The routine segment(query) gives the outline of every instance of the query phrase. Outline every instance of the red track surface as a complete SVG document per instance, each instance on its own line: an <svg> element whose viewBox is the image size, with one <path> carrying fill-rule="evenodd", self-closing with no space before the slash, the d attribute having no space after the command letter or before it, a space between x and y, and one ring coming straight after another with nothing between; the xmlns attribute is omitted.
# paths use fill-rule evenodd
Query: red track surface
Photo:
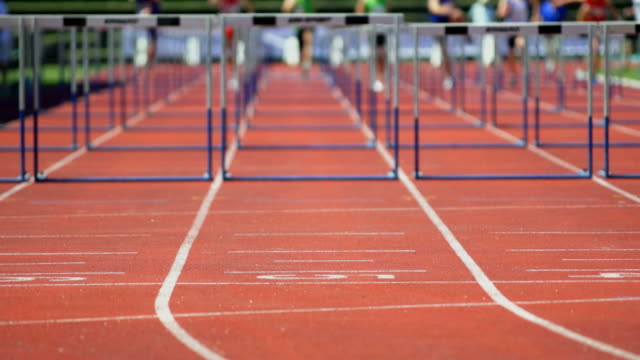
<svg viewBox="0 0 640 360"><path fill-rule="evenodd" d="M0 328L0 357L8 359L41 358L198 358L193 340L207 348L200 352L232 359L280 358L436 358L504 358L601 359L614 357L616 349L626 351L627 358L640 358L640 203L589 180L537 181L415 181L419 194L410 191L412 185L406 181L352 182L236 182L134 184L39 184L25 187L0 203ZM375 149L354 150L239 150L230 168L233 175L385 174L389 166ZM317 118L294 116L290 100L301 109L335 110L335 114L321 118L325 123L350 125L352 121L319 76L304 84L284 68L274 67L269 74L256 109L255 125L317 122ZM202 171L202 153L176 152L163 154L91 152L67 164L51 175L193 174ZM527 149L424 150L423 169L432 173L481 172L570 172ZM363 143L368 139L359 130L283 132L248 130L244 144ZM190 144L203 140L188 132L149 133L125 131L108 142L122 144ZM140 123L184 123L190 120L161 115L202 105L202 84L196 85ZM506 141L484 129L423 131L435 141ZM599 342L595 345L570 339L513 313L514 304L542 319ZM583 167L583 151L553 147L547 151L571 164ZM455 122L464 121L431 103L423 104L431 119ZM487 279L480 287L475 264L508 300L487 292ZM640 195L638 180L609 182L632 194ZM562 129L544 132L554 139L573 139L575 132ZM185 332L177 336L176 325L163 326L157 316L173 317ZM402 150L402 168L412 171L412 151ZM507 96L500 101L501 108L518 107L517 98ZM46 153L44 168L60 159L60 154ZM410 109L411 97L405 90L400 107ZM422 201L427 200L443 222L437 220ZM291 110L292 115L268 115L275 110ZM403 130L400 138L410 142L411 130ZM638 157L630 153L630 164L638 168ZM171 313L161 303L168 299ZM562 113L555 120L567 120Z"/></svg>

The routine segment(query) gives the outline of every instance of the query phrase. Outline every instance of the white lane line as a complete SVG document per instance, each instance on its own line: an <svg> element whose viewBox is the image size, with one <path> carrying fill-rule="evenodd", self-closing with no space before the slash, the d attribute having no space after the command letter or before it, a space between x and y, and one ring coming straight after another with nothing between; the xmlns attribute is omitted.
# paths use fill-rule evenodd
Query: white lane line
<svg viewBox="0 0 640 360"><path fill-rule="evenodd" d="M27 252L25 253L0 253L0 256L60 256L83 255L132 255L139 254L136 252L44 252L40 253L34 252Z"/></svg>
<svg viewBox="0 0 640 360"><path fill-rule="evenodd" d="M259 210L214 210L209 213L213 214L262 214L285 213L334 213L367 212L407 212L421 210L416 207L408 207L406 208L356 208L334 209L281 209ZM196 211L169 211L167 212L129 212L107 213L89 213L67 214L45 214L23 215L0 215L0 219L26 219L49 218L65 218L88 217L120 217L143 216L165 216L188 215L195 215Z"/></svg>
<svg viewBox="0 0 640 360"><path fill-rule="evenodd" d="M592 249L586 248L588 249L507 249L506 252L607 252L612 251L625 252L640 251L640 248L626 248L622 249L608 248L590 248Z"/></svg>
<svg viewBox="0 0 640 360"><path fill-rule="evenodd" d="M640 269L528 269L525 271L530 272L592 272L609 271L607 272L616 271L640 271Z"/></svg>
<svg viewBox="0 0 640 360"><path fill-rule="evenodd" d="M232 236L241 237L257 237L280 236L384 236L405 235L405 232L309 232L307 233L237 233Z"/></svg>
<svg viewBox="0 0 640 360"><path fill-rule="evenodd" d="M544 235L549 234L572 235L586 235L609 234L640 234L640 231L502 231L498 232L490 232L496 234L501 234L524 235Z"/></svg>
<svg viewBox="0 0 640 360"><path fill-rule="evenodd" d="M126 272L39 272L37 273L0 273L0 276L29 276L33 275L34 276L57 275L122 275Z"/></svg>
<svg viewBox="0 0 640 360"><path fill-rule="evenodd" d="M471 273L481 287L491 299L510 312L519 317L561 336L593 348L605 353L627 359L640 360L640 355L635 354L598 340L586 336L536 315L530 312L508 299L495 285L470 255L418 189L414 183L407 175L403 169L398 167L398 176L401 182L419 204L427 216L434 224L441 233L449 245ZM378 141L376 147L381 156L386 160L389 166L393 166L393 159L385 145ZM369 138L373 138L370 130L365 124L364 131L369 133Z"/></svg>
<svg viewBox="0 0 640 360"><path fill-rule="evenodd" d="M619 258L615 259L611 258L612 259L605 259L600 258L596 259L562 259L562 261L640 261L640 258Z"/></svg>
<svg viewBox="0 0 640 360"><path fill-rule="evenodd" d="M291 274L306 273L426 273L428 270L393 270L388 270L295 270L287 271L283 270L261 271L225 271L224 274L258 274L281 273Z"/></svg>
<svg viewBox="0 0 640 360"><path fill-rule="evenodd" d="M255 254L272 253L276 254L285 253L416 253L416 250L239 250L235 251L228 251L228 253L243 254Z"/></svg>
<svg viewBox="0 0 640 360"><path fill-rule="evenodd" d="M359 203L384 202L384 199L360 198L352 198L330 199L288 199L276 198L268 199L270 198L262 199L259 198L255 199L254 198L241 200L244 202L253 203Z"/></svg>
<svg viewBox="0 0 640 360"><path fill-rule="evenodd" d="M398 310L452 308L494 307L499 305L494 302L468 302L460 303L452 302L450 303L414 304L400 305L389 305L346 307L335 307L292 309L257 310L235 311L227 311L173 314L177 318L217 317L232 316L273 315L305 313L347 312L358 311ZM130 315L126 316L97 317L75 318L70 318L39 320L0 321L0 326L48 325L116 321L151 320L158 318L157 315ZM538 305L586 304L597 303L626 302L635 302L640 301L640 297L614 297L612 298L572 299L560 300L517 301L516 304L533 306Z"/></svg>
<svg viewBox="0 0 640 360"><path fill-rule="evenodd" d="M522 201L543 202L545 201L560 202L589 201L600 201L603 199L595 198L568 198L558 197L546 198L542 197L530 198L495 198L491 197L489 198L462 198L459 200L465 202L469 201L476 202L509 202Z"/></svg>
<svg viewBox="0 0 640 360"><path fill-rule="evenodd" d="M71 205L90 204L142 204L146 203L153 204L160 204L167 203L169 200L137 200L131 199L133 200L36 200L28 201L27 203L39 205L67 204Z"/></svg>
<svg viewBox="0 0 640 360"><path fill-rule="evenodd" d="M148 237L152 234L82 234L44 234L42 235L0 235L0 238L6 239L17 238L97 238L120 237Z"/></svg>
<svg viewBox="0 0 640 360"><path fill-rule="evenodd" d="M87 263L85 262L47 262L43 263L0 263L0 266L22 266L41 265L83 265Z"/></svg>
<svg viewBox="0 0 640 360"><path fill-rule="evenodd" d="M472 280L466 281L395 281L382 280L380 281L330 281L326 280L310 281L295 281L281 280L279 281L254 281L232 282L179 282L177 286L271 286L296 285L324 285L328 284L339 285L363 284L380 285L404 285L408 284L419 285L460 285L477 284L477 282ZM579 280L568 279L557 280L494 280L494 283L507 284L591 284L614 283L640 283L640 280L635 280L631 278L597 278L599 279ZM0 287L20 288L25 287L99 287L157 286L163 284L158 282L138 283L109 282L107 283L73 283L40 283L28 284L22 283L4 284L0 284Z"/></svg>
<svg viewBox="0 0 640 360"><path fill-rule="evenodd" d="M341 209L337 208L313 209L278 209L256 210L215 210L211 213L222 214L256 214L287 213L331 213L354 212L407 212L420 210L416 207L401 207L399 208L345 208Z"/></svg>
<svg viewBox="0 0 640 360"><path fill-rule="evenodd" d="M299 285L358 285L362 284L377 285L466 285L477 284L477 281L390 281L386 280L378 281L329 281L321 280L319 281L277 281L227 282L179 282L176 286L276 286ZM163 284L158 282L144 283L134 283L111 282L107 283L40 283L28 284L22 283L4 284L0 283L0 287L13 288L38 287L123 287L152 286L156 287ZM619 283L640 283L640 280L636 280L629 278L619 279L621 278L596 278L598 279L577 280L494 280L493 283L506 284L588 284Z"/></svg>
<svg viewBox="0 0 640 360"><path fill-rule="evenodd" d="M275 260L272 262L277 263L360 263L373 262L375 261L370 259L354 260L338 260L332 259L334 260Z"/></svg>
<svg viewBox="0 0 640 360"><path fill-rule="evenodd" d="M187 215L191 215L195 214L195 211L176 211L174 212L129 212L107 213L88 213L66 214L45 214L23 215L8 215L0 216L0 219L29 219L52 218L69 218L92 217L121 217L144 216L166 216Z"/></svg>
<svg viewBox="0 0 640 360"><path fill-rule="evenodd" d="M187 261L190 251L205 221L213 202L223 183L222 175L219 170L214 181L210 187L198 211L195 219L176 255L176 257L156 297L154 304L156 314L160 321L171 334L188 348L207 360L224 360L224 358L212 351L187 332L184 328L180 326L170 308L170 300L179 278ZM232 150L228 155L231 155L236 151L233 145Z"/></svg>
<svg viewBox="0 0 640 360"><path fill-rule="evenodd" d="M155 312L163 326L178 340L191 350L207 360L225 360L225 358L216 353L204 345L180 326L171 310L170 305L171 297L186 263L192 247L204 223L214 201L223 183L223 177L221 171L219 170L199 208L193 223L179 248L173 263L158 293L154 302L154 306ZM237 151L238 139L234 139L225 158L226 163L230 166L234 158ZM238 135L241 140L247 130L246 123L246 119L243 119ZM250 104L248 110L248 116L252 116L254 109L254 104Z"/></svg>
<svg viewBox="0 0 640 360"><path fill-rule="evenodd" d="M500 206L502 205L492 206L449 206L437 207L437 211L471 211L486 210L490 211L497 210L525 210L546 209L580 209L603 208L635 208L640 207L638 204L600 204L598 205L508 205Z"/></svg>

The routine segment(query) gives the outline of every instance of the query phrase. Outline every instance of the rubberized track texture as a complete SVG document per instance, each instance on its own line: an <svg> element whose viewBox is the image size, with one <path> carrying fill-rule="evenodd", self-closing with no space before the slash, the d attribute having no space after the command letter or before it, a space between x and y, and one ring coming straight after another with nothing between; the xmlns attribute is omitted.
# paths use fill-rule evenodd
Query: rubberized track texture
<svg viewBox="0 0 640 360"><path fill-rule="evenodd" d="M0 207L0 357L4 359L114 359L118 358L197 359L393 359L568 359L640 359L640 215L639 182L631 180L412 181L407 174L413 167L413 154L403 150L399 181L223 182L219 173L213 183L55 183L2 185ZM237 150L232 144L228 158L233 174L278 172L321 174L325 172L386 171L391 159L383 143L374 149L340 150ZM276 66L267 71L253 122L272 121L267 109L281 108L289 97L301 108L336 112L327 122L349 124L353 121L323 79L315 67L307 84L290 69ZM518 156L491 148L458 157L456 149L441 149L427 160L430 168L445 172L480 163L490 171L518 165L541 172L558 167L568 170L581 162L570 149L512 149ZM172 165L192 170L195 165L181 158L150 162L101 153L82 154L54 169L54 174L72 174L99 161L114 173ZM298 131L284 138L280 133L248 129L242 141L247 144L299 141L367 142L367 129L338 132ZM433 103L425 103L431 115L466 121ZM287 123L305 122L293 113L275 119ZM477 137L507 141L486 128ZM201 93L201 83L180 98ZM458 136L455 130L443 130L441 137ZM171 140L179 142L187 138L175 131ZM58 160L51 155L46 157L47 168ZM134 135L146 140L145 132Z"/></svg>

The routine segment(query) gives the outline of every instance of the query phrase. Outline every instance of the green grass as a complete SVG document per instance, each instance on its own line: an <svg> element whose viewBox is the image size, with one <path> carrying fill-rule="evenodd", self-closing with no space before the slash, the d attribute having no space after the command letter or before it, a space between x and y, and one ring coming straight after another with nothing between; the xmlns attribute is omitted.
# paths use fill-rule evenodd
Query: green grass
<svg viewBox="0 0 640 360"><path fill-rule="evenodd" d="M59 84L60 79L60 67L55 64L44 64L41 70L41 85L45 87ZM19 70L14 68L9 70L8 75L8 82L11 87L17 86L19 79ZM68 84L71 80L70 69L68 65L64 69L64 73L63 82ZM76 80L81 82L85 73L82 67L76 68ZM92 74L97 70L95 66L90 69L89 73ZM106 64L100 65L100 71L106 68ZM32 72L28 70L27 74L30 78L32 76Z"/></svg>
<svg viewBox="0 0 640 360"><path fill-rule="evenodd" d="M622 76L622 77L636 80L640 80L640 68L629 68L631 69L617 70L612 71L612 75L617 76Z"/></svg>

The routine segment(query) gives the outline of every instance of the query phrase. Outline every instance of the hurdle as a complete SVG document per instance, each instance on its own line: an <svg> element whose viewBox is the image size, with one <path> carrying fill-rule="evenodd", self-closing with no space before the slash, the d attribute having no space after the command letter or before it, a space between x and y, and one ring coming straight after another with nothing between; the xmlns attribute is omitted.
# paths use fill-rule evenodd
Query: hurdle
<svg viewBox="0 0 640 360"><path fill-rule="evenodd" d="M159 175L95 176L90 174L79 176L53 177L40 169L39 88L34 86L34 112L33 116L34 128L33 134L34 152L33 166L37 182L52 181L60 182L133 181L208 181L213 179L213 170L212 153L214 149L212 133L213 129L212 120L212 34L215 17L209 16L131 16L43 16L33 18L34 48L34 58L38 59L39 35L41 29L69 29L73 39L76 32L81 31L82 41L82 52L83 86L82 101L84 108L84 122L82 126L83 144L75 153L95 153L99 150L112 151L146 151L145 153L156 151L193 151L204 155L204 175ZM205 31L205 48L204 59L206 89L205 98L201 115L206 139L204 144L195 146L175 145L113 145L103 144L117 136L122 136L126 129L148 118L155 113L163 106L171 104L183 94L185 90L203 78L194 76L187 82L177 82L179 87L170 91L158 91L153 94L143 94L143 108L138 107L132 118L127 119L128 113L123 110L121 124L98 137L93 134L91 104L91 92L89 62L89 38L88 33L90 29L99 29L111 32L115 29L137 29L167 28L172 29L197 29ZM127 94L136 94L138 89L129 89L121 54L121 86L128 89L122 90L122 102L126 99ZM113 54L109 58L109 78L113 80ZM34 79L39 77L39 61L34 61ZM117 105L112 92L107 95L109 106ZM74 60L72 60L71 73L74 80L75 75ZM113 51L113 40L109 39L108 50ZM147 67L142 72L151 72ZM72 46L71 57L75 55Z"/></svg>
<svg viewBox="0 0 640 360"><path fill-rule="evenodd" d="M7 16L0 16L0 30L16 30L18 33L18 70L19 74L18 87L17 121L18 123L18 146L3 146L0 150L3 156L9 156L14 153L18 153L18 163L17 170L18 174L15 176L8 176L3 173L0 178L0 182L4 183L11 182L20 182L28 180L30 176L27 172L25 156L26 150L25 139L26 135L25 124L25 45L26 41L25 28L25 22L23 17ZM7 130L0 129L1 133ZM8 163L14 161L7 159ZM13 138L9 141L16 141ZM2 138L6 137L3 133ZM9 57L8 61L12 60Z"/></svg>
<svg viewBox="0 0 640 360"><path fill-rule="evenodd" d="M611 87L610 89L611 77L610 51L609 40L611 35L640 34L640 23L608 23L603 25L604 59L604 98L603 100L604 112L603 116L604 126L603 170L599 174L606 178L640 178L640 173L635 168L627 172L619 171L612 171L611 150L614 144L611 140L611 128L616 125L618 129L624 130L628 128L613 123L611 112ZM640 131L633 129L627 129L633 131L634 137L640 137ZM628 144L636 148L640 148L640 142L636 142Z"/></svg>
<svg viewBox="0 0 640 360"><path fill-rule="evenodd" d="M508 173L460 174L424 174L421 169L421 149L430 148L474 148L515 147L514 151L526 151L530 147L536 145L530 143L529 105L530 101L529 86L529 37L542 35L553 34L581 34L585 33L592 37L592 27L579 24L550 25L546 24L501 24L479 25L431 25L417 24L412 26L414 37L413 91L414 109L414 175L416 179L447 179L451 180L478 179L558 179L591 178L593 171L593 135L592 102L588 103L586 151L587 165L585 169L575 173L550 173L542 174L526 173L518 174ZM488 142L486 146L474 143L464 144L446 143L442 144L424 143L420 140L421 123L420 104L420 96L421 92L419 71L418 40L420 35L440 36L453 35L481 35L494 33L502 34L521 35L525 37L523 60L524 64L522 73L523 91L520 101L522 105L522 123L520 139L509 134L510 143L496 143ZM534 109L535 115L534 136L537 141L539 137L540 87L538 82L536 82L536 91L534 95ZM485 129L496 132L498 128L491 124L487 124ZM590 64L594 61L589 54ZM592 93L591 86L588 93Z"/></svg>
<svg viewBox="0 0 640 360"><path fill-rule="evenodd" d="M335 29L331 33L320 38L316 41L323 44L321 48L329 49L334 45L333 41L337 39L347 39L340 50L336 49L334 55L340 55L347 66L337 67L331 66L332 49L322 53L318 48L314 57L333 88L338 87L346 99L355 105L358 114L362 115L362 65L359 52L363 33L358 29L346 29ZM358 130L361 126L362 116L353 124L332 123L316 124L272 124L266 123L254 124L249 117L247 124L247 129L258 130L285 131L306 130ZM330 110L322 111L318 110L312 114L306 112L306 116L319 116L334 115L337 111ZM285 113L281 110L260 110L259 114L274 114ZM345 70L350 65L355 68L355 77ZM349 52L355 49L358 55L350 56ZM286 113L296 112L287 109ZM244 147L241 142L239 148ZM355 147L362 147L358 143Z"/></svg>
<svg viewBox="0 0 640 360"><path fill-rule="evenodd" d="M362 27L367 25L374 26L393 26L393 34L396 39L395 43L394 56L398 57L397 40L401 19L400 15L382 14L361 15L341 14L277 14L261 15L226 15L221 18L221 26L231 26L237 29L254 27L259 28L282 26L292 26L304 28L314 28L320 26L330 28ZM398 148L394 148L394 163L389 172L384 174L354 175L281 175L234 176L229 172L226 161L226 155L228 151L228 139L226 85L226 61L223 57L222 61L221 92L221 116L222 124L221 157L224 180L266 181L299 180L383 180L396 179L398 175ZM281 144L249 146L245 144L238 147L238 151L247 150L312 150L325 149L338 150L361 149L372 149L373 145L369 141L362 144L297 144L287 145ZM393 98L394 114L393 122L397 139L398 129L398 84L395 76ZM369 55L369 63L374 65L375 59L374 54L372 50ZM330 83L336 83L335 77ZM346 95L342 94L342 98L346 100ZM397 60L395 64L397 74ZM355 104L350 104L353 109Z"/></svg>

